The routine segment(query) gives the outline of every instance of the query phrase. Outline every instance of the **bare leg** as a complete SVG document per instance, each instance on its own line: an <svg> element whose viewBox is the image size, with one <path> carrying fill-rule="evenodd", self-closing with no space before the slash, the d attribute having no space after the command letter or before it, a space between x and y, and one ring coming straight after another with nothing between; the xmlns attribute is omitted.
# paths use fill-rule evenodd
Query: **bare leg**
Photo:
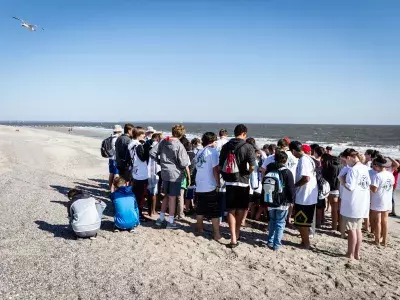
<svg viewBox="0 0 400 300"><path fill-rule="evenodd" d="M204 231L203 222L204 216L200 215L197 215L197 224L196 229L198 230L195 230L199 233L203 233Z"/></svg>
<svg viewBox="0 0 400 300"><path fill-rule="evenodd" d="M230 210L232 211L228 211L228 221L231 237L231 244L235 244L237 243L236 228L236 223L235 210Z"/></svg>
<svg viewBox="0 0 400 300"><path fill-rule="evenodd" d="M213 234L213 239L217 241L221 239L221 237L219 227L219 218L212 218Z"/></svg>
<svg viewBox="0 0 400 300"><path fill-rule="evenodd" d="M354 257L356 260L360 260L361 259L360 254L360 252L362 241L363 238L361 229L358 229L356 232L357 241L356 244L355 249L355 253Z"/></svg>
<svg viewBox="0 0 400 300"><path fill-rule="evenodd" d="M167 195L165 195L163 201L162 200L161 211L163 213L165 213L167 209L169 200L169 196Z"/></svg>
<svg viewBox="0 0 400 300"><path fill-rule="evenodd" d="M244 211L244 215L242 220L240 224L242 225L240 226L246 226L246 221L247 215L249 210L247 209L245 210Z"/></svg>
<svg viewBox="0 0 400 300"><path fill-rule="evenodd" d="M157 195L153 195L151 199L151 209L150 216L156 215L157 214L156 211L157 199Z"/></svg>
<svg viewBox="0 0 400 300"><path fill-rule="evenodd" d="M111 174L110 172L109 177L109 181L108 179L109 187L110 191L113 192L114 192L113 187L114 174Z"/></svg>
<svg viewBox="0 0 400 300"><path fill-rule="evenodd" d="M381 225L382 221L381 214L380 212L376 212L374 211L375 227L374 226L375 243L376 245L380 245L381 233Z"/></svg>
<svg viewBox="0 0 400 300"><path fill-rule="evenodd" d="M293 211L293 204L292 204L289 206L287 220L287 224L291 224L291 222L290 222Z"/></svg>
<svg viewBox="0 0 400 300"><path fill-rule="evenodd" d="M338 221L339 217L338 212L338 198L334 195L329 195L329 202L331 206L332 225L332 230L337 231L338 229Z"/></svg>
<svg viewBox="0 0 400 300"><path fill-rule="evenodd" d="M317 208L316 215L316 227L319 228L320 228L323 222L324 210L323 208Z"/></svg>
<svg viewBox="0 0 400 300"><path fill-rule="evenodd" d="M169 211L169 215L170 217L175 215L176 207L176 203L177 197L175 196L168 196ZM167 202L166 200L165 202Z"/></svg>
<svg viewBox="0 0 400 300"><path fill-rule="evenodd" d="M381 222L382 232L383 240L382 242L383 246L387 247L388 231L388 211L386 211L381 213L382 217L382 224Z"/></svg>
<svg viewBox="0 0 400 300"><path fill-rule="evenodd" d="M299 230L301 235L302 243L306 249L309 249L310 245L309 234L309 227L300 227L298 228Z"/></svg>
<svg viewBox="0 0 400 300"><path fill-rule="evenodd" d="M265 212L265 207L262 205L260 205L257 211L255 218L258 222L259 221L263 212Z"/></svg>
<svg viewBox="0 0 400 300"><path fill-rule="evenodd" d="M236 238L239 239L240 235L240 231L241 225L244 219L245 215L247 212L247 210L236 210L235 217L236 215Z"/></svg>
<svg viewBox="0 0 400 300"><path fill-rule="evenodd" d="M348 250L346 256L351 259L354 259L355 257L356 246L358 238L357 237L357 231L355 230L348 230Z"/></svg>

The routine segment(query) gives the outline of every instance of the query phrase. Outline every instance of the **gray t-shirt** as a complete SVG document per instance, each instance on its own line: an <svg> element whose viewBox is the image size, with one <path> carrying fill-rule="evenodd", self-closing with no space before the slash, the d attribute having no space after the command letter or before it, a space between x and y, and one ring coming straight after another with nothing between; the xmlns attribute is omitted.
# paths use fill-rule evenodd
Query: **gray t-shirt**
<svg viewBox="0 0 400 300"><path fill-rule="evenodd" d="M152 158L160 161L161 171L161 177L163 181L178 182L183 181L184 177L184 169L190 165L190 160L188 155L182 143L178 139L172 138L170 139L164 139L150 150L150 155Z"/></svg>
<svg viewBox="0 0 400 300"><path fill-rule="evenodd" d="M84 198L74 201L70 207L71 225L75 233L76 232L81 232L94 231L100 229L102 214L107 205L104 202L97 200L92 197Z"/></svg>

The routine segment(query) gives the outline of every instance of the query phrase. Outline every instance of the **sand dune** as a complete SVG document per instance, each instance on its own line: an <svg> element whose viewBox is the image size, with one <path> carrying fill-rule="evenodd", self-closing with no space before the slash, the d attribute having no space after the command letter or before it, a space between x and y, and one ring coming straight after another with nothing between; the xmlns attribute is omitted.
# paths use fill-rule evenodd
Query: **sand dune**
<svg viewBox="0 0 400 300"><path fill-rule="evenodd" d="M308 251L297 248L300 240L296 230L287 229L285 236L285 246L277 253L258 246L256 240L266 238L265 225L244 228L243 241L238 248L231 250L210 239L210 233L200 237L193 234L193 219L188 219L181 223L182 229L174 231L161 230L153 228L153 222L148 222L138 228L135 233L112 233L112 210L110 201L106 197L107 160L101 159L99 150L100 140L38 129L20 128L18 133L15 128L2 126L0 131L0 211L2 218L0 225L0 299L219 299L400 299L400 219L391 219L390 245L386 248L377 248L368 237L362 249L362 262L350 262L343 257L347 242L327 230L321 230L313 240L314 250ZM65 193L74 186L80 187L107 203L102 229L96 241L76 240L68 227ZM225 238L229 238L226 224L222 231Z"/></svg>

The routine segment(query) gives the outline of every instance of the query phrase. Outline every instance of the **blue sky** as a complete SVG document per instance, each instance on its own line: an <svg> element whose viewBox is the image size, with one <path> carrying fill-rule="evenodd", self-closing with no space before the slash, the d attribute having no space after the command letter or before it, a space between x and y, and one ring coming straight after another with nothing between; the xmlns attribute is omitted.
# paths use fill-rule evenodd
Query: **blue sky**
<svg viewBox="0 0 400 300"><path fill-rule="evenodd" d="M291 123L399 124L400 94L400 0L371 0L268 0L262 1L242 0L182 1L154 0L103 0L37 1L0 0L0 120L87 121L181 121ZM46 31L30 32L22 27L11 16L17 16L44 27Z"/></svg>

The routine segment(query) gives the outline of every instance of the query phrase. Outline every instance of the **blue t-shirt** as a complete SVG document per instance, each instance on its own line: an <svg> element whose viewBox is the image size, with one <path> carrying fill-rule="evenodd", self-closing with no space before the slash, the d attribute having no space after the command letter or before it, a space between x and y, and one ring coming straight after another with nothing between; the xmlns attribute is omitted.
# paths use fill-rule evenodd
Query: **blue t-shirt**
<svg viewBox="0 0 400 300"><path fill-rule="evenodd" d="M132 186L122 187L118 188L118 190L111 194L111 199L114 204L115 214L114 218L115 226L121 229L131 229L136 226L140 225L139 219L139 215L138 206L134 195L132 191Z"/></svg>

